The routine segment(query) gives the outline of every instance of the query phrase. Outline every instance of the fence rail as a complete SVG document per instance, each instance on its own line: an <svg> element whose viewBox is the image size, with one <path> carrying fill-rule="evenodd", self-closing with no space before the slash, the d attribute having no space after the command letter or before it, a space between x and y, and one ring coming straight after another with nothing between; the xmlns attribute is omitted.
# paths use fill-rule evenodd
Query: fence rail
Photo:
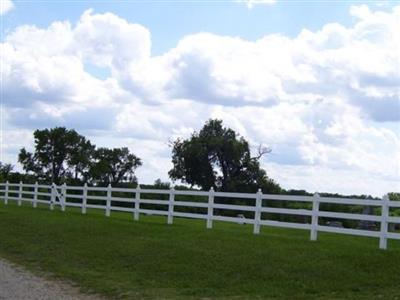
<svg viewBox="0 0 400 300"><path fill-rule="evenodd" d="M33 207L37 207L38 203L48 205L52 211L57 204L64 212L67 206L81 208L81 212L85 214L88 208L104 210L106 216L110 216L111 211L120 211L132 213L134 219L139 221L140 214L150 214L167 216L167 223L172 225L174 217L180 217L206 220L206 228L213 228L213 221L236 222L242 224L252 224L254 234L259 234L261 226L271 226L309 230L311 240L317 240L318 232L326 232L355 235L379 238L379 247L387 250L387 239L400 239L400 233L389 231L389 223L400 224L400 217L390 216L390 208L400 208L400 202L390 201L387 195L383 196L381 200L334 198L322 197L317 193L312 196L298 196L263 194L260 189L257 193L231 193L210 191L164 190L141 189L139 185L136 189L111 187L111 185L104 187L75 186L59 185L25 184L21 182L18 184L5 182L0 184L0 196L6 205L10 201L16 201L20 206L23 202L31 202ZM320 223L321 218L326 218L363 221L379 223L380 231L327 226ZM361 206L372 206L380 209L380 215L326 211L320 209L320 204L339 204ZM264 218L267 213L272 214L299 216L311 219L309 223L276 221ZM308 203L310 209L298 208L271 207L267 205L275 201ZM254 205L229 204L215 202L216 198L233 199L250 202ZM228 216L220 214L221 210L251 213L254 217L246 217L242 214L235 216ZM177 200L175 196L201 197L203 202L196 201ZM178 211L182 208L203 209L204 213ZM169 199L150 199L142 196L149 194L163 196Z"/></svg>

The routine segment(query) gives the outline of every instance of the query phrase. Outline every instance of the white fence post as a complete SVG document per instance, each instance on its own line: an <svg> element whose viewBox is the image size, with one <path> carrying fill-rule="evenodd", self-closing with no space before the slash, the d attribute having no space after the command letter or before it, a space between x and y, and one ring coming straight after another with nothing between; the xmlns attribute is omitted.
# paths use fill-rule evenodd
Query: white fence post
<svg viewBox="0 0 400 300"><path fill-rule="evenodd" d="M214 196L214 189L215 188L211 187L209 192L208 201L208 208L207 221L207 225L206 225L208 229L211 229L213 225L213 214Z"/></svg>
<svg viewBox="0 0 400 300"><path fill-rule="evenodd" d="M9 181L6 181L5 190L4 204L7 205L8 203L9 186Z"/></svg>
<svg viewBox="0 0 400 300"><path fill-rule="evenodd" d="M173 220L174 202L175 192L174 187L171 187L169 195L168 211L168 215L167 222L169 224L173 224Z"/></svg>
<svg viewBox="0 0 400 300"><path fill-rule="evenodd" d="M65 211L66 205L66 195L67 191L66 187L66 183L64 183L61 188L61 196L60 200L61 204L61 210L64 211Z"/></svg>
<svg viewBox="0 0 400 300"><path fill-rule="evenodd" d="M381 214L380 239L379 248L382 249L387 249L387 239L388 227L389 207L389 199L388 195L384 195L382 198L382 207Z"/></svg>
<svg viewBox="0 0 400 300"><path fill-rule="evenodd" d="M134 216L134 220L138 221L139 219L140 202L140 189L141 189L139 184L137 184L135 196L135 201Z"/></svg>
<svg viewBox="0 0 400 300"><path fill-rule="evenodd" d="M319 202L319 197L320 197L318 193L314 193L313 198L312 215L311 226L310 239L311 241L315 241L317 240L318 230L318 222Z"/></svg>
<svg viewBox="0 0 400 300"><path fill-rule="evenodd" d="M50 210L54 210L54 206L56 195L56 187L54 183L52 183L51 188L51 193L50 206Z"/></svg>
<svg viewBox="0 0 400 300"><path fill-rule="evenodd" d="M88 191L87 184L86 181L83 188L82 203L81 212L82 214L86 214L87 197Z"/></svg>
<svg viewBox="0 0 400 300"><path fill-rule="evenodd" d="M34 189L33 201L32 204L35 209L37 207L38 193L38 182L35 182Z"/></svg>
<svg viewBox="0 0 400 300"><path fill-rule="evenodd" d="M110 216L111 204L111 199L112 193L111 184L109 184L107 188L107 195L106 206L106 210L105 214L108 218Z"/></svg>
<svg viewBox="0 0 400 300"><path fill-rule="evenodd" d="M254 217L254 228L253 230L254 234L259 234L260 232L261 211L262 201L262 192L260 188L256 194L255 212Z"/></svg>
<svg viewBox="0 0 400 300"><path fill-rule="evenodd" d="M23 184L21 180L19 183L19 193L18 202L18 206L21 206L22 202L22 192Z"/></svg>

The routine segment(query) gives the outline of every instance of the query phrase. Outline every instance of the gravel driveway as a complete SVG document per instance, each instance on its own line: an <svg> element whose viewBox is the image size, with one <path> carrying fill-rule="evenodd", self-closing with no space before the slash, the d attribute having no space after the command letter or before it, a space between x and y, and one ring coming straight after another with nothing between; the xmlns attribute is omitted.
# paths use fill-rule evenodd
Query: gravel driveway
<svg viewBox="0 0 400 300"><path fill-rule="evenodd" d="M80 294L78 289L67 284L46 280L36 276L27 271L8 262L0 258L0 300L8 299L23 300L25 299L30 300L89 300L98 300L102 298L96 296Z"/></svg>

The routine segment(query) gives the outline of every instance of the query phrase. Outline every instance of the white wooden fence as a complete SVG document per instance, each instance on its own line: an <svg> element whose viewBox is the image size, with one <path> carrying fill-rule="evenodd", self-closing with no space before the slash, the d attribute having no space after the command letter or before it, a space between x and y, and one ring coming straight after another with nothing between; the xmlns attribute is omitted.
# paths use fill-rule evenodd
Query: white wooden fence
<svg viewBox="0 0 400 300"><path fill-rule="evenodd" d="M106 216L110 216L111 211L122 211L132 213L134 220L138 220L141 213L167 216L167 223L172 225L174 217L180 217L200 219L206 220L206 228L212 228L214 221L222 221L253 224L254 234L259 234L261 225L310 230L310 240L316 241L318 232L328 232L373 237L379 238L379 247L387 250L387 239L400 239L400 233L389 232L389 223L400 224L400 217L390 217L390 208L400 208L400 201L390 201L387 195L380 200L337 198L320 197L317 193L312 196L298 196L263 194L260 190L256 193L232 193L209 191L167 190L141 189L139 185L136 189L110 187L98 187L80 186L28 184L14 184L8 183L0 183L0 196L6 205L10 201L16 201L20 206L23 201L32 203L33 207L37 207L38 203L48 205L51 210L58 204L63 212L67 206L81 208L81 212L85 215L87 208L104 210ZM333 227L319 224L319 218L330 218L376 222L380 224L380 231ZM380 207L381 215L374 215L326 211L320 210L320 203L341 204L348 205ZM273 220L263 219L263 213L304 216L309 217L312 222L308 223L285 222ZM278 201L309 203L310 209L303 209L269 207L268 202ZM255 218L233 217L214 213L218 210L231 210L239 212L252 212ZM215 201L216 198L233 199L245 199L255 204L251 205L222 204ZM198 202L174 199L178 194L187 198L195 196L203 198L203 202ZM202 208L206 213L177 211L179 207ZM168 195L168 200L156 200L142 197L149 194ZM155 205L165 207L165 210L147 208ZM124 197L116 196L115 193L123 194ZM98 195L93 195L94 191Z"/></svg>

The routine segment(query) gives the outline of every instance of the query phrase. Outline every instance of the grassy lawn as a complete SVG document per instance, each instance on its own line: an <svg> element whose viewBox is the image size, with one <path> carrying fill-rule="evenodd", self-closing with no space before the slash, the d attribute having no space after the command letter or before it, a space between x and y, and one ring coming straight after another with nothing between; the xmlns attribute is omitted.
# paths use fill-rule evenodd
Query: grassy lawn
<svg viewBox="0 0 400 300"><path fill-rule="evenodd" d="M28 204L18 207L14 204L5 205L0 202L0 256L22 265L37 273L74 282L85 291L101 293L111 298L136 299L342 299L400 299L400 242L389 240L389 251L378 250L378 239L319 233L319 241L310 243L308 231L270 228L262 227L260 236L252 235L252 226L216 222L213 230L206 230L204 221L190 220L175 218L173 225L167 225L164 217L142 216L140 222L134 222L130 213L111 213L111 217L107 219L101 211L89 210L87 215L82 215L76 210L67 208L67 212L51 211L44 207L33 209Z"/></svg>

